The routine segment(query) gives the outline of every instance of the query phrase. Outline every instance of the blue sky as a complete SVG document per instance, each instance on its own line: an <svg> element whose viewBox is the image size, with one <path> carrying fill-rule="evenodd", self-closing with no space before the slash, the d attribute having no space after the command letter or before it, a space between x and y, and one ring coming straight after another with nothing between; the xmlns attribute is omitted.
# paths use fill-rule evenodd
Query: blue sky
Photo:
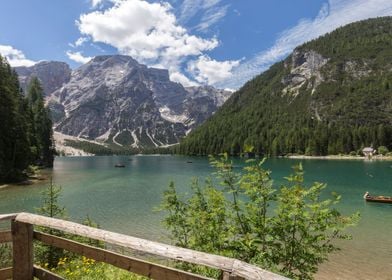
<svg viewBox="0 0 392 280"><path fill-rule="evenodd" d="M294 47L350 22L373 17L392 15L392 0L386 0L236 0L166 0L160 1L148 0L1 0L2 15L0 19L0 53L8 58L12 66L31 65L42 60L52 60L65 61L75 68L97 55L110 54L126 54L149 66L169 69L171 79L187 85L208 84L224 88L238 88L246 81L265 70L272 64L286 57Z"/></svg>

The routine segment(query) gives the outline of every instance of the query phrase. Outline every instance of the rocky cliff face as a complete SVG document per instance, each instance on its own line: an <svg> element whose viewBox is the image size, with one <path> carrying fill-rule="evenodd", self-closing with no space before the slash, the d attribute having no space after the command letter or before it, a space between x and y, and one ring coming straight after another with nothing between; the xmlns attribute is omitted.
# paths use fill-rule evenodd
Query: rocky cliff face
<svg viewBox="0 0 392 280"><path fill-rule="evenodd" d="M320 71L323 66L328 62L328 58L324 58L323 56L312 50L306 51L294 50L290 58L286 60L284 66L291 72L282 79L282 83L286 86L282 91L284 94L288 93L296 96L299 94L301 87L308 83L307 87L312 89L312 93L316 89L319 84L324 80Z"/></svg>
<svg viewBox="0 0 392 280"><path fill-rule="evenodd" d="M32 77L36 76L40 80L42 84L45 95L49 95L59 88L64 84L68 82L71 76L71 70L67 63L62 62L50 61L42 61L30 67L16 67L15 69L18 74L19 78L20 84L23 90L26 91L28 85Z"/></svg>
<svg viewBox="0 0 392 280"><path fill-rule="evenodd" d="M194 87L185 89L181 84L170 81L168 71L163 69L148 68L128 56L116 55L112 56L99 56L72 72L67 82L50 94L48 100L55 122L55 130L64 134L86 139L102 141L106 143L137 148L165 146L177 143L183 137L192 129L197 126L214 113L221 104L230 96L230 92L215 89L211 87ZM50 87L44 84L46 80L42 79L44 86Z"/></svg>
<svg viewBox="0 0 392 280"><path fill-rule="evenodd" d="M199 87L189 87L185 88L188 93L185 101L183 106L185 114L191 122L188 122L188 125L191 129L199 125L205 121L209 117L231 96L232 92L227 90L219 89L209 86L201 86Z"/></svg>

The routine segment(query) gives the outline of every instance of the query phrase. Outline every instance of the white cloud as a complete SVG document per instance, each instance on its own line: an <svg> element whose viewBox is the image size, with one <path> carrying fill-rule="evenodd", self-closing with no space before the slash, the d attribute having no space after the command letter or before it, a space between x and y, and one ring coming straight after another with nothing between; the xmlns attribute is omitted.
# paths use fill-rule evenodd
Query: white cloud
<svg viewBox="0 0 392 280"><path fill-rule="evenodd" d="M112 0L113 6L103 10L95 11L81 15L77 23L83 38L88 38L93 42L101 42L112 46L118 49L119 53L131 56L140 62L149 65L158 65L169 70L172 79L187 86L198 84L182 73L183 65L190 59L196 59L199 63L201 68L195 67L194 72L198 75L197 79L206 83L212 83L219 80L223 77L228 77L228 73L234 66L233 61L219 62L213 60L203 61L208 57L204 54L220 45L216 37L204 38L190 34L188 30L179 24L172 8L167 2L155 2L151 3L143 0ZM200 30L206 28L220 19L226 14L227 6L219 7L220 0L200 0L201 8L207 11L205 20L207 24L200 26ZM208 66L212 67L216 64L221 65L222 73L212 74L208 72ZM185 0L183 4L191 5L191 1ZM71 53L75 56L81 53Z"/></svg>
<svg viewBox="0 0 392 280"><path fill-rule="evenodd" d="M81 52L77 52L67 51L66 53L69 58L70 59L76 62L84 64L85 63L89 62L92 58L93 57L87 57L83 56Z"/></svg>
<svg viewBox="0 0 392 280"><path fill-rule="evenodd" d="M81 47L83 44L89 41L89 38L85 37L81 37L79 38L73 43L68 43L69 46L73 48Z"/></svg>
<svg viewBox="0 0 392 280"><path fill-rule="evenodd" d="M230 5L225 5L227 6L215 7L217 8L208 9L206 13L203 16L200 23L195 28L199 31L207 31L210 27L211 26L217 23L223 18L226 16L229 6Z"/></svg>
<svg viewBox="0 0 392 280"><path fill-rule="evenodd" d="M179 20L180 22L184 23L188 21L192 18L202 9L203 9L203 4L204 0L184 0L180 7Z"/></svg>
<svg viewBox="0 0 392 280"><path fill-rule="evenodd" d="M329 2L322 7L317 17L313 19L303 19L294 27L282 32L274 44L271 48L258 54L235 69L233 77L229 80L222 81L220 85L237 88L245 82L268 68L272 64L288 55L295 47L305 42L316 38L339 27L355 21L375 17L392 15L392 0L329 0Z"/></svg>
<svg viewBox="0 0 392 280"><path fill-rule="evenodd" d="M209 27L219 22L222 18L226 16L229 6L230 5L221 5L222 0L184 0L180 6L179 21L185 23L196 17L200 19L195 28L199 31L207 31Z"/></svg>
<svg viewBox="0 0 392 280"><path fill-rule="evenodd" d="M104 0L91 0L91 4L92 8L95 8L99 6Z"/></svg>
<svg viewBox="0 0 392 280"><path fill-rule="evenodd" d="M141 62L148 63L157 63L178 62L185 57L190 56L196 56L201 54L205 51L211 50L218 46L218 42L216 38L206 39L188 34L185 28L179 26L176 22L176 18L172 12L171 6L167 3L151 3L140 0L116 0L114 6L104 11L96 11L86 14L81 15L78 25L82 34L90 36L94 42L102 42L116 47L121 53L130 55ZM163 65L167 68L172 65Z"/></svg>
<svg viewBox="0 0 392 280"><path fill-rule="evenodd" d="M188 62L188 71L194 75L196 80L201 83L206 84L215 84L220 82L229 78L233 76L232 70L239 65L240 61L239 60L227 61L217 61L212 59L205 55L203 55L196 60Z"/></svg>
<svg viewBox="0 0 392 280"><path fill-rule="evenodd" d="M185 87L196 86L200 85L199 84L193 81L192 81L187 77L183 74L179 72L174 72L170 74L170 80L176 82L180 83L181 84Z"/></svg>
<svg viewBox="0 0 392 280"><path fill-rule="evenodd" d="M8 61L12 67L25 66L31 66L35 64L37 62L27 59L25 56L23 52L8 45L0 45L0 54L5 57L6 57Z"/></svg>
<svg viewBox="0 0 392 280"><path fill-rule="evenodd" d="M86 37L82 37L78 38L75 42L75 46L78 47L82 46L84 43L88 41L88 38Z"/></svg>

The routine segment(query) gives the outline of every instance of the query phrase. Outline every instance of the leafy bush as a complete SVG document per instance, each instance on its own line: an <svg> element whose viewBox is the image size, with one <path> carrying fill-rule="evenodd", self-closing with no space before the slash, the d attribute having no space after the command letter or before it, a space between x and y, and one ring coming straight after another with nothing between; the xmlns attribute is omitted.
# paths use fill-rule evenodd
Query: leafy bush
<svg viewBox="0 0 392 280"><path fill-rule="evenodd" d="M234 171L232 162L225 153L220 159L211 158L211 164L217 169L215 174L220 181L220 186L214 185L214 180L207 178L204 186L200 186L198 181L194 180L192 186L192 195L188 198L182 198L177 192L173 182L165 192L161 210L168 212L164 222L170 233L175 245L202 251L240 259L283 274L289 277L299 279L313 279L313 275L317 270L318 265L325 261L330 253L339 249L333 241L337 239L349 239L350 235L342 234L345 228L355 224L359 218L359 214L344 216L333 207L340 201L340 196L333 194L331 198L323 200L320 195L327 185L320 183L315 183L310 186L304 184L303 170L301 165L295 166L293 174L286 178L287 182L278 189L274 187L271 177L271 172L262 168L263 161L248 160L241 175ZM206 275L213 277L218 276L215 271L205 270ZM189 266L191 270L200 272L199 267Z"/></svg>
<svg viewBox="0 0 392 280"><path fill-rule="evenodd" d="M389 151L387 147L383 146L379 146L377 150L379 154L384 155L386 155Z"/></svg>

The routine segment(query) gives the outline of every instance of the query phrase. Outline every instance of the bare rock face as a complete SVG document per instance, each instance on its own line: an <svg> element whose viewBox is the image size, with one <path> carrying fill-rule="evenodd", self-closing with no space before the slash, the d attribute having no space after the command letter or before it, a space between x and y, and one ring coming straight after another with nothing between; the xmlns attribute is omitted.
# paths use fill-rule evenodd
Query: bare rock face
<svg viewBox="0 0 392 280"><path fill-rule="evenodd" d="M337 74L337 70L355 79L360 79L368 76L372 74L372 68L366 60L356 61L351 61L349 60L340 65L338 69L333 69L327 65L330 59L325 57L313 50L303 50L295 49L289 58L286 59L284 63L285 68L290 72L283 77L281 82L286 86L282 91L283 94L289 94L295 98L299 93L301 88L305 88L313 94L321 83L325 81L332 81Z"/></svg>
<svg viewBox="0 0 392 280"><path fill-rule="evenodd" d="M52 93L70 80L71 74L71 70L67 63L62 62L50 61L42 61L30 67L15 67L15 69L18 74L21 87L26 92L27 87L32 77L37 77L43 85L43 89L46 96L50 95Z"/></svg>
<svg viewBox="0 0 392 280"><path fill-rule="evenodd" d="M214 105L219 107L222 106L225 101L231 96L232 92L227 90L221 89L217 89L211 86L196 86L194 87L187 87L185 88L188 92L190 94L190 98L194 99L206 97L209 98Z"/></svg>
<svg viewBox="0 0 392 280"><path fill-rule="evenodd" d="M233 92L221 89L217 89L211 86L201 86L197 87L190 87L184 88L188 91L188 95L184 103L184 107L185 113L189 118L193 122L187 122L190 129L188 132L193 128L199 125L216 112L219 107L231 96L232 93Z"/></svg>
<svg viewBox="0 0 392 280"><path fill-rule="evenodd" d="M292 94L295 98L299 93L299 89L307 83L308 83L308 88L312 88L312 91L324 80L320 71L323 66L328 63L328 58L324 58L323 56L312 50L303 52L295 49L290 58L285 61L285 68L291 72L282 79L282 83L287 86L283 90L283 94Z"/></svg>
<svg viewBox="0 0 392 280"><path fill-rule="evenodd" d="M225 100L230 96L230 92L215 89L211 87L197 87L185 89L181 84L170 81L168 71L163 69L148 68L147 66L140 64L129 56L115 55L111 56L98 56L86 64L73 71L68 82L49 95L48 102L52 110L55 121L55 130L64 134L86 139L99 141L116 145L142 148L163 146L175 144L192 129L210 117Z"/></svg>

